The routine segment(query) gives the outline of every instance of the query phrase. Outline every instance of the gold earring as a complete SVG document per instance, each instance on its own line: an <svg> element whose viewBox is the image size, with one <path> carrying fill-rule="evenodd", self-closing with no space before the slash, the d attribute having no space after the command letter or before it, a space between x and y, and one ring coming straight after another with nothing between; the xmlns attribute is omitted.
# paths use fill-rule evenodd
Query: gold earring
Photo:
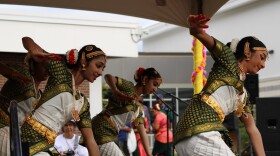
<svg viewBox="0 0 280 156"><path fill-rule="evenodd" d="M147 85L145 83L145 81L142 81L143 86Z"/></svg>
<svg viewBox="0 0 280 156"><path fill-rule="evenodd" d="M86 69L85 66L86 68L86 63L85 52L82 52L82 56L81 60L82 70L86 70Z"/></svg>
<svg viewBox="0 0 280 156"><path fill-rule="evenodd" d="M250 60L250 56L249 58L250 54L249 42L247 41L244 46L244 50L245 60Z"/></svg>

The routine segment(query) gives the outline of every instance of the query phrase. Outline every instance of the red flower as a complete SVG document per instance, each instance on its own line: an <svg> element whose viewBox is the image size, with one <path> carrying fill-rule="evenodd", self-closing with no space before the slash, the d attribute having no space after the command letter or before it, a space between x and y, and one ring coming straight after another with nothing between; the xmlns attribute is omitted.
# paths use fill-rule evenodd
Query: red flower
<svg viewBox="0 0 280 156"><path fill-rule="evenodd" d="M140 78L143 73L145 69L145 68L140 67L139 69L138 67L137 73L137 77L139 77Z"/></svg>

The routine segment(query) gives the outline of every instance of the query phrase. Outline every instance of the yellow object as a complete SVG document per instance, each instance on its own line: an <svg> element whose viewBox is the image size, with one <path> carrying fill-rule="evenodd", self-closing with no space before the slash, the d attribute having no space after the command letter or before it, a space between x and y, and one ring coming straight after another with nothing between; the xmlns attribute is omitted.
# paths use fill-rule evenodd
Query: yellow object
<svg viewBox="0 0 280 156"><path fill-rule="evenodd" d="M55 138L57 137L57 133L51 130L47 127L42 124L32 117L31 116L27 116L26 118L26 122L30 125L31 125L34 130L46 138L49 144L51 144L55 142Z"/></svg>
<svg viewBox="0 0 280 156"><path fill-rule="evenodd" d="M203 74L204 68L206 64L205 63L206 59L206 55L204 58L203 51L204 47L203 45L198 39L194 38L193 49L193 56L194 64L193 68L194 72L193 71L192 79L194 87L194 94L196 94L200 93L206 81L206 80Z"/></svg>

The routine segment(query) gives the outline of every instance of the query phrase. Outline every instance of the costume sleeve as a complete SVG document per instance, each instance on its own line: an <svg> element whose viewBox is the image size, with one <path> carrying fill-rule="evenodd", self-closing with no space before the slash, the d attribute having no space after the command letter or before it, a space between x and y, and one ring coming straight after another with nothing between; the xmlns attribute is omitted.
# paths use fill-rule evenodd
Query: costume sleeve
<svg viewBox="0 0 280 156"><path fill-rule="evenodd" d="M115 77L117 78L117 87L120 91L126 95L133 97L135 92L134 91L134 84L132 82L119 77Z"/></svg>
<svg viewBox="0 0 280 156"><path fill-rule="evenodd" d="M223 66L230 71L235 72L237 70L237 66L236 59L234 55L234 54L229 47L225 45L217 39L213 38L215 42L215 48L209 51L211 55L215 62L214 67L215 65L216 64L221 65Z"/></svg>
<svg viewBox="0 0 280 156"><path fill-rule="evenodd" d="M139 107L139 114L135 120L134 120L132 124L133 124L134 127L138 126L140 124L144 124L143 112L143 108L140 104Z"/></svg>
<svg viewBox="0 0 280 156"><path fill-rule="evenodd" d="M13 99L18 101L19 102L35 96L35 92L33 82L29 82L24 84L16 80L10 79L8 79L3 86L1 90L1 96L7 98L7 100ZM27 68L24 67L19 65L6 65L10 67L29 78L32 79L32 78Z"/></svg>
<svg viewBox="0 0 280 156"><path fill-rule="evenodd" d="M68 69L65 64L61 61L50 61L46 66L47 69L49 73L49 78L45 89L46 91L50 90L60 84L66 84L72 87L72 75L68 70Z"/></svg>
<svg viewBox="0 0 280 156"><path fill-rule="evenodd" d="M244 107L244 112L247 113L251 113L252 109L252 105L250 101L249 100L249 95L246 100L246 105Z"/></svg>
<svg viewBox="0 0 280 156"><path fill-rule="evenodd" d="M72 75L68 70L68 69L65 64L61 61L49 61L47 65L46 64L46 68L49 74L49 76L45 89L39 102L35 109L36 109L42 105L45 102L57 95L63 92L68 92L72 94L73 93L72 84Z"/></svg>
<svg viewBox="0 0 280 156"><path fill-rule="evenodd" d="M81 110L80 113L80 120L81 121L77 122L77 125L79 129L82 128L90 128L92 127L90 115L90 105L86 97L85 96L84 105Z"/></svg>

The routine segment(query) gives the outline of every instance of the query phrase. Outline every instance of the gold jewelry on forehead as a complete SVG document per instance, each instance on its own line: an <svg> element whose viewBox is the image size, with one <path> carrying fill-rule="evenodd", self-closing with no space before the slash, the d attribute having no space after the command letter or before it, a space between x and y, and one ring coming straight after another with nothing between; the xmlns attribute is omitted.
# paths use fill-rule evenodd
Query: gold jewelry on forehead
<svg viewBox="0 0 280 156"><path fill-rule="evenodd" d="M93 50L93 46L89 45L88 47L87 45L85 49L88 51L92 51Z"/></svg>
<svg viewBox="0 0 280 156"><path fill-rule="evenodd" d="M253 47L252 49L255 51L266 51L268 50L264 47ZM249 52L250 48L249 47L250 43L247 41L244 46L244 50L245 52Z"/></svg>
<svg viewBox="0 0 280 156"><path fill-rule="evenodd" d="M254 49L252 50L259 51L267 51L267 49L263 47L255 47L251 49Z"/></svg>
<svg viewBox="0 0 280 156"><path fill-rule="evenodd" d="M106 56L106 54L102 51L96 51L86 54L87 59L88 58L91 58L97 56L102 55Z"/></svg>

